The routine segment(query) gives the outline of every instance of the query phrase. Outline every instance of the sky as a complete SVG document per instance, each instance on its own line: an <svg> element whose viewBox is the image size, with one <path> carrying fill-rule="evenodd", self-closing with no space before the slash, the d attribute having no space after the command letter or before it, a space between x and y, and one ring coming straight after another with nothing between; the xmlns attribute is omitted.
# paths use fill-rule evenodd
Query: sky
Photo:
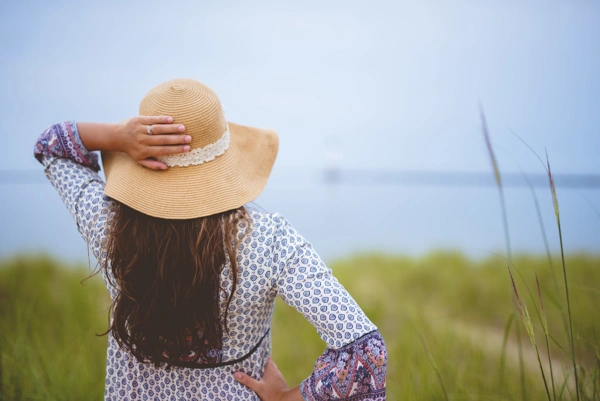
<svg viewBox="0 0 600 401"><path fill-rule="evenodd" d="M6 151L0 161L1 221L0 256L6 257L18 252L45 252L70 260L83 260L87 253L58 197L44 180L42 170L31 154L37 135L48 125L66 120L116 122L137 114L138 103L150 88L171 78L188 77L201 81L217 92L231 122L276 129L280 136L280 150L269 185L257 202L269 210L283 212L325 256L333 257L370 249L417 254L441 247L472 253L474 249L503 250L503 237L497 193L492 189L441 188L342 184L334 188L323 183L321 174L333 151L341 168L392 171L491 172L490 162L481 133L480 106L484 110L501 171L544 174L542 163L512 132L516 133L541 155L547 150L554 173L600 174L600 1L369 1L325 1L281 2L259 1L198 1L5 2L0 13L0 115L6 127L1 134ZM597 188L559 191L569 250L600 251L600 192ZM542 251L536 213L528 190L507 190L509 220L516 249L534 252ZM552 230L553 210L546 189L538 189L545 226ZM16 184L13 170L26 171Z"/></svg>

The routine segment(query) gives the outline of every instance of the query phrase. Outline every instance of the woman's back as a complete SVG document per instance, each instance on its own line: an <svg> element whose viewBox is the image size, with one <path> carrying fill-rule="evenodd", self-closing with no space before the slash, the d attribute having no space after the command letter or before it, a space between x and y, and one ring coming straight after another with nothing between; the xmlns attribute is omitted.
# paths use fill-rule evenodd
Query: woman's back
<svg viewBox="0 0 600 401"><path fill-rule="evenodd" d="M339 348L376 329L347 292L332 275L310 245L282 216L255 210L250 210L251 230L246 233L247 227L240 227L240 234L243 238L236 251L238 266L238 282L229 307L227 322L228 332L223 335L221 349L214 349L207 355L199 355L200 364L189 363L189 368L177 366L167 369L156 369L149 363L141 364L128 352L120 350L113 336L109 336L109 346L107 366L107 397L113 395L134 394L163 397L174 395L179 399L183 396L191 400L195 394L221 393L225 395L235 394L243 399L256 399L253 392L233 380L233 372L242 371L257 379L262 377L267 359L271 352L269 331L276 296L280 295L286 303L296 308L312 324L330 348ZM220 316L224 316L228 298L233 286L230 264L226 263L221 273L219 297ZM118 295L119 291L110 284L111 280L105 280L113 299ZM134 377L134 381L122 380L126 377ZM104 243L100 237L98 244Z"/></svg>

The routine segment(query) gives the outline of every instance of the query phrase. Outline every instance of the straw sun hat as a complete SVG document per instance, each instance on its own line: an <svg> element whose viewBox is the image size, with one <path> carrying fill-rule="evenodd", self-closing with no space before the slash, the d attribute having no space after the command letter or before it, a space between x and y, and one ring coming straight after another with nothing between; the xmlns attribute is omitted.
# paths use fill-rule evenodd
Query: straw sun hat
<svg viewBox="0 0 600 401"><path fill-rule="evenodd" d="M192 137L190 152L157 158L170 166L166 171L155 171L144 168L126 154L119 152L102 152L106 178L105 194L145 214L155 217L169 219L188 219L206 216L237 208L257 198L264 189L278 151L278 137L275 131L239 125L226 121L218 96L208 87L192 79L178 79L162 83L151 90L140 103L139 114L149 116L164 115L173 117L173 123L182 124L186 127L185 133Z"/></svg>

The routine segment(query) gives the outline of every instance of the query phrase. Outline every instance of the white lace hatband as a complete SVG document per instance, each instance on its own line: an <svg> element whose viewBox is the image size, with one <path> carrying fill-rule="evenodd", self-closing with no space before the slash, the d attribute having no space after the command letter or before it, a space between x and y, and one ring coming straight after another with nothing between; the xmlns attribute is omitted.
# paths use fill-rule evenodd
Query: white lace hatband
<svg viewBox="0 0 600 401"><path fill-rule="evenodd" d="M228 127L227 125L227 129L220 139L215 142L204 147L197 148L185 153L169 155L168 156L156 157L156 159L162 161L170 167L176 166L180 167L184 167L192 165L199 165L208 162L225 153L229 146L230 142L230 134Z"/></svg>

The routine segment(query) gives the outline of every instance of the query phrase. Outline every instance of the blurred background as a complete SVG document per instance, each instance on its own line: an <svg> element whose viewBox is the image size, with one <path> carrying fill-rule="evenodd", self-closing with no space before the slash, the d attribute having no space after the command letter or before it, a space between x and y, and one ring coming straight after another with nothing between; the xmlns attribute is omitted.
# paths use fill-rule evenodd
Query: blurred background
<svg viewBox="0 0 600 401"><path fill-rule="evenodd" d="M137 114L139 101L151 87L172 78L189 77L205 83L218 94L231 122L278 130L281 148L268 187L255 203L266 210L281 212L313 244L380 327L389 346L391 399L445 399L419 339L426 339L455 399L482 399L483 394L499 394L496 399L527 399L526 387L546 397L532 355L520 360L521 348L504 259L505 239L499 196L482 130L481 109L485 112L491 140L504 181L510 241L525 275L516 279L534 288L534 272L540 272L543 290L555 309L558 342L568 351L562 286L559 259L547 257L539 221L544 223L551 255L560 253L552 199L544 165L546 150L556 179L565 249L573 270L576 310L582 343L579 356L593 365L599 354L591 319L600 302L600 156L600 2L595 0L453 1L182 1L22 2L7 0L0 10L0 108L4 153L0 161L0 257L6 261L0 287L4 327L34 320L38 313L56 314L56 309L38 311L27 299L42 276L61 289L62 279L86 276L74 266L87 265L88 252L70 217L32 155L34 142L45 127L63 120L117 122ZM64 380L40 379L31 385L27 369L40 368L39 378L59 368L50 368L54 355L25 367L22 376L7 376L15 355L36 355L47 337L65 338L60 350L73 342L74 327L67 333L49 333L28 349L22 337L5 337L0 387L4 384L6 399L29 399L18 388L38 388L41 399L64 399L50 394L78 394L69 386L85 372L101 394L105 344L96 345L94 368L65 363ZM316 337L312 352L290 348L285 337L301 331L282 305L277 309L274 348L286 376L296 383L308 374L323 345ZM94 330L80 317L82 337L105 330L107 303L103 291L83 295L64 288L70 298L56 301L61 310L72 303L90 306L99 322ZM567 356L557 348L550 351L563 361L563 396L574 395ZM25 312L8 306L17 295L24 297ZM540 205L538 210L524 176L531 180ZM17 273L32 264L46 273ZM54 260L30 259L30 255L49 254ZM77 356L90 345L85 342L71 352ZM65 327L76 318L65 314ZM309 326L305 336L316 335Z"/></svg>
<svg viewBox="0 0 600 401"><path fill-rule="evenodd" d="M87 259L87 251L67 213L32 156L32 147L40 132L50 124L66 120L115 122L137 114L139 101L152 86L175 77L192 77L210 86L220 96L230 121L278 130L282 143L271 181L257 203L265 209L283 213L327 260L364 249L417 254L436 248L458 249L474 256L503 249L503 235L496 190L481 128L479 104L484 107L501 172L544 175L542 163L512 132L515 132L542 156L547 149L554 174L600 174L600 4L596 1L537 1L480 2L460 1L297 2L237 1L201 2L40 2L5 2L1 14L2 49L0 107L4 122L3 141L8 150L0 160L0 189L2 193L0 254L6 256L18 251L43 251L73 261ZM595 186L561 187L558 181L567 250L597 251L600 234L600 183L596 177ZM516 250L543 251L530 190L526 185L506 188L509 225ZM354 179L353 173L345 174L337 184L327 183L325 168L371 172ZM550 192L545 184L538 188L543 218L553 220ZM399 173L430 173L436 179L378 180L378 175ZM449 173L489 173L489 181L466 185Z"/></svg>

